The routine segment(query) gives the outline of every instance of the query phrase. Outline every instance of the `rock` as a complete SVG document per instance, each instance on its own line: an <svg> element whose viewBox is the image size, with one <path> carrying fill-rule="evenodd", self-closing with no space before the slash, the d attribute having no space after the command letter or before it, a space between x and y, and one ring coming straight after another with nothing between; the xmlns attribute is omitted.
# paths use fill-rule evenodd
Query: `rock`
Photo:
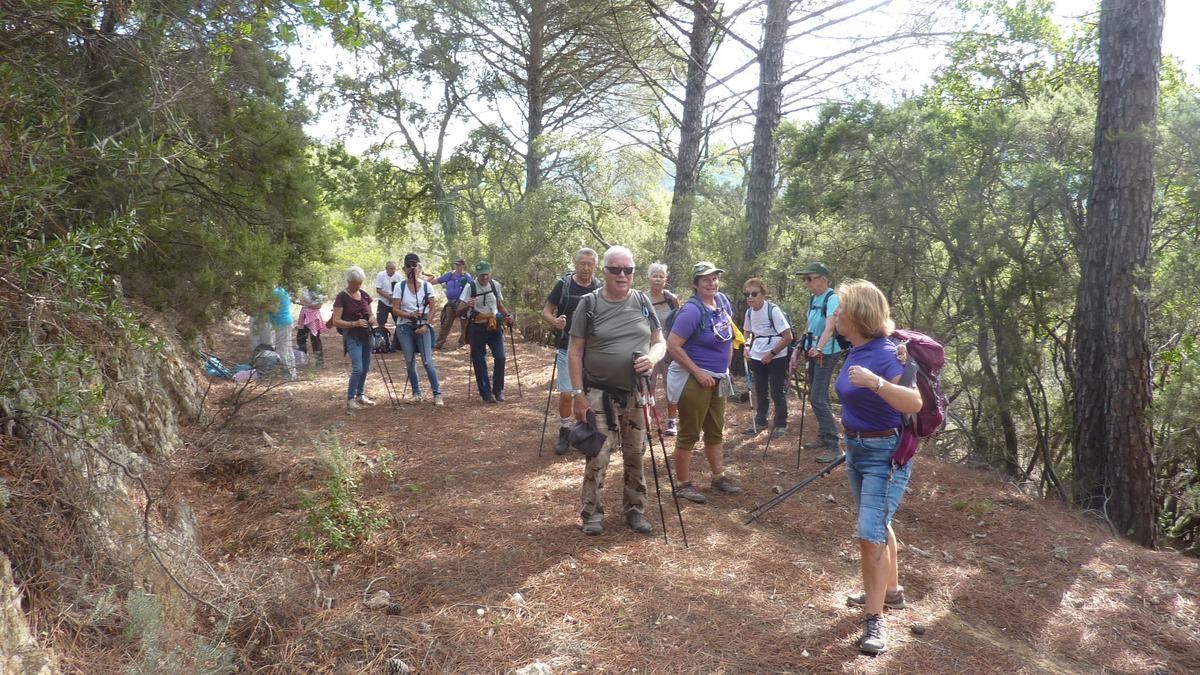
<svg viewBox="0 0 1200 675"><path fill-rule="evenodd" d="M364 446L368 445L366 440L361 440L361 439L357 441L357 442L359 446Z"/></svg>
<svg viewBox="0 0 1200 675"><path fill-rule="evenodd" d="M950 563L955 560L954 556L950 553L946 551L943 551L943 557L945 562Z"/></svg>
<svg viewBox="0 0 1200 675"><path fill-rule="evenodd" d="M1115 565L1115 569L1119 572L1126 575L1130 575L1130 570L1128 566L1120 564Z"/></svg>
<svg viewBox="0 0 1200 675"><path fill-rule="evenodd" d="M927 631L927 626L923 623L917 622L910 625L910 631L915 635L924 635Z"/></svg>
<svg viewBox="0 0 1200 675"><path fill-rule="evenodd" d="M276 441L264 430L262 433L262 439L265 444L269 447L275 448L277 445Z"/></svg>
<svg viewBox="0 0 1200 675"><path fill-rule="evenodd" d="M548 664L540 662L534 662L514 671L513 670L513 675L553 675L553 669Z"/></svg>
<svg viewBox="0 0 1200 675"><path fill-rule="evenodd" d="M913 545L910 544L906 547L912 552L923 557L929 558L932 555L927 551L923 550Z"/></svg>
<svg viewBox="0 0 1200 675"><path fill-rule="evenodd" d="M771 492L774 494L781 494L782 490L782 487L778 485L773 485L771 488Z"/></svg>
<svg viewBox="0 0 1200 675"><path fill-rule="evenodd" d="M480 607L481 608L477 608L476 613L478 616L482 616L486 614L487 610L486 608Z"/></svg>
<svg viewBox="0 0 1200 675"><path fill-rule="evenodd" d="M573 624L577 622L576 618L570 615L565 615L563 620L567 623L569 623Z"/></svg>
<svg viewBox="0 0 1200 675"><path fill-rule="evenodd" d="M381 609L387 606L390 602L390 593L385 590L378 590L367 599L364 602L364 606L370 609Z"/></svg>
<svg viewBox="0 0 1200 675"><path fill-rule="evenodd" d="M394 657L388 659L385 663L385 673L388 675L403 675L411 672L410 666L400 659Z"/></svg>
<svg viewBox="0 0 1200 675"><path fill-rule="evenodd" d="M1161 602L1159 596L1150 596L1147 601L1152 605L1158 606Z"/></svg>
<svg viewBox="0 0 1200 675"><path fill-rule="evenodd" d="M508 600L513 604L519 606L524 605L526 601L524 597L520 592L515 592Z"/></svg>
<svg viewBox="0 0 1200 675"><path fill-rule="evenodd" d="M386 608L386 614L393 616L400 616L403 612L403 606L399 603L389 603Z"/></svg>
<svg viewBox="0 0 1200 675"><path fill-rule="evenodd" d="M1069 553L1067 548L1063 546L1055 546L1053 553L1054 557L1060 561L1067 562L1069 558Z"/></svg>
<svg viewBox="0 0 1200 675"><path fill-rule="evenodd" d="M832 503L836 503L836 501L835 497L831 494L827 494L825 498L828 502Z"/></svg>
<svg viewBox="0 0 1200 675"><path fill-rule="evenodd" d="M416 629L419 634L427 635L432 632L432 626L427 623L422 622L417 624Z"/></svg>
<svg viewBox="0 0 1200 675"><path fill-rule="evenodd" d="M331 568L329 574L329 578L332 582L332 580L336 580L339 574L341 569L341 565L335 563Z"/></svg>

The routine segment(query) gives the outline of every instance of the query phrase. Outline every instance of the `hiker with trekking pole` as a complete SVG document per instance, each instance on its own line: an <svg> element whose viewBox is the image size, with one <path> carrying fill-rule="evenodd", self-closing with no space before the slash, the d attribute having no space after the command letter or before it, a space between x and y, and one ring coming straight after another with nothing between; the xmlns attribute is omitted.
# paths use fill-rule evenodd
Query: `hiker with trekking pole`
<svg viewBox="0 0 1200 675"><path fill-rule="evenodd" d="M725 472L723 461L723 434L726 403L732 392L729 367L732 359L735 325L729 300L720 290L720 275L725 271L703 260L692 267L693 294L670 318L667 341L667 349L672 361L667 374L667 396L679 405L680 423L674 454L678 496L696 503L704 503L708 497L691 483L690 472L692 450L703 434L703 450L711 472L711 486L716 493L739 496L743 491Z"/></svg>
<svg viewBox="0 0 1200 675"><path fill-rule="evenodd" d="M411 383L412 393L409 403L418 403L422 401L421 382L416 366L416 357L419 352L430 385L433 405L443 406L443 398L437 371L433 358L434 331L431 321L436 309L436 299L432 284L422 277L420 257L415 253L407 253L404 259L404 277L393 289L392 312L396 324L395 341L404 353L406 365L406 386Z"/></svg>
<svg viewBox="0 0 1200 675"><path fill-rule="evenodd" d="M645 516L646 492L643 464L646 427L644 413L638 411L638 378L649 373L666 352L658 320L646 295L631 287L635 270L632 252L624 246L613 246L606 251L603 260L603 287L586 295L579 303L571 323L568 359L573 411L577 424L571 434L577 448L587 456L581 490L581 531L588 536L602 535L604 511L601 495L611 452L616 449L623 457L624 479L622 507L625 524L636 533L647 534L654 528ZM645 354L634 359L634 352Z"/></svg>
<svg viewBox="0 0 1200 675"><path fill-rule="evenodd" d="M476 278L465 283L460 297L459 314L468 319L468 339L470 346L471 366L479 394L484 402L493 403L504 401L504 379L506 358L502 325L512 326L512 318L504 304L500 282L492 278L492 265L486 261L479 261L475 267ZM492 378L488 377L486 358L487 349L491 351L493 362Z"/></svg>
<svg viewBox="0 0 1200 675"><path fill-rule="evenodd" d="M743 284L743 293L749 306L744 316L743 330L748 336L746 363L753 377L752 401L756 403L753 425L744 434L752 436L767 428L769 405L774 404L773 424L767 441L786 435L788 422L787 384L789 359L791 355L793 331L787 316L779 306L767 300L767 286L763 279L754 276Z"/></svg>
<svg viewBox="0 0 1200 675"><path fill-rule="evenodd" d="M553 364L543 424L542 440L539 444L539 457L545 434L552 393L555 389L559 392L558 415L559 419L558 436L554 446L554 453L561 456L569 450L568 438L573 422L572 387L567 359L570 337L568 330L580 300L584 296L599 288L601 284L595 275L598 258L596 251L590 248L581 248L574 256L574 269L557 280L546 301L541 315L542 319L556 331L556 357Z"/></svg>
<svg viewBox="0 0 1200 675"><path fill-rule="evenodd" d="M372 349L371 328L371 296L361 288L366 275L360 266L349 267L345 275L346 288L335 297L330 327L340 329L343 334L346 351L351 361L351 369L347 389L347 408L352 411L375 405L374 401L365 396L365 383L370 367Z"/></svg>
<svg viewBox="0 0 1200 675"><path fill-rule="evenodd" d="M802 444L805 449L824 448L824 452L816 457L817 462L830 463L842 456L839 431L835 422L829 390L833 374L844 351L849 346L844 337L837 334L832 317L839 305L839 297L830 286L831 279L829 269L819 261L807 264L797 275L801 276L811 295L808 306L805 340L807 349L794 351L789 366L789 373L796 370L802 359L807 359L805 366L808 398L818 423L819 435L816 441ZM797 444L803 443L802 436Z"/></svg>

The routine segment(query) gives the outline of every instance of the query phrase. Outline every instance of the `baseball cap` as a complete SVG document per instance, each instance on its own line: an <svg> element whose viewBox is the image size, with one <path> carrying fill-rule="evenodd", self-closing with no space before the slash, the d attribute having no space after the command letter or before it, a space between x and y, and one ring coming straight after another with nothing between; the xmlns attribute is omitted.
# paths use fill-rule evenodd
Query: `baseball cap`
<svg viewBox="0 0 1200 675"><path fill-rule="evenodd" d="M701 276L706 276L715 273L724 273L725 270L718 268L712 262L702 261L695 264L692 269L692 278L694 279Z"/></svg>
<svg viewBox="0 0 1200 675"><path fill-rule="evenodd" d="M475 274L490 274L492 270L492 267L490 263L486 261L479 261L475 266Z"/></svg>
<svg viewBox="0 0 1200 675"><path fill-rule="evenodd" d="M831 279L831 275L829 270L826 266L819 262L810 262L801 271L794 273L801 276L809 274L813 274L824 277L827 279Z"/></svg>

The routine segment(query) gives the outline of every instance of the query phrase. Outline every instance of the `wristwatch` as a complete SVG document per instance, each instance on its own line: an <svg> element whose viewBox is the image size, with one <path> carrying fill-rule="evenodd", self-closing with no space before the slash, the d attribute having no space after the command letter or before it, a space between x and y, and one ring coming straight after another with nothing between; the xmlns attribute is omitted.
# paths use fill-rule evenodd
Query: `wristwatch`
<svg viewBox="0 0 1200 675"><path fill-rule="evenodd" d="M572 389L570 393L573 396L586 396L585 390L581 389Z"/></svg>
<svg viewBox="0 0 1200 675"><path fill-rule="evenodd" d="M878 377L877 385L873 391L877 392L881 391L886 382L886 381L882 376Z"/></svg>

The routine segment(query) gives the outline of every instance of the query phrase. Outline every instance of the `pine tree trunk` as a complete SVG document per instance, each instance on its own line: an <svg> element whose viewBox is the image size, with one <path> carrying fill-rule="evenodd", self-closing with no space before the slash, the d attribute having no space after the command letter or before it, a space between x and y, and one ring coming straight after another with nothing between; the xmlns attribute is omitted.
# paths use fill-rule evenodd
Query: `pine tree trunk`
<svg viewBox="0 0 1200 675"><path fill-rule="evenodd" d="M775 133L780 121L782 102L782 89L783 53L787 35L789 0L768 0L763 40L759 53L760 75L758 103L746 199L747 235L743 259L751 261L767 249L770 226L770 218L775 192L777 153Z"/></svg>
<svg viewBox="0 0 1200 675"><path fill-rule="evenodd" d="M713 16L716 10L716 0L696 0L693 12L693 22L689 39L689 54L684 105L682 113L679 148L676 157L674 189L666 236L664 259L672 274L673 287L679 288L691 264L689 241L696 191L701 164L701 150L705 135L703 115L710 54L714 33Z"/></svg>
<svg viewBox="0 0 1200 675"><path fill-rule="evenodd" d="M545 46L544 42L547 18L547 9L545 0L533 0L530 6L528 35L530 40L528 61L526 65L527 85L527 138L525 162L525 195L531 194L541 185L541 163L542 157L540 145L544 130L545 94L544 60Z"/></svg>
<svg viewBox="0 0 1200 675"><path fill-rule="evenodd" d="M1080 255L1081 277L1077 306L1078 330L1073 437L1074 497L1082 506L1104 513L1118 532L1145 546L1155 546L1157 517L1150 419L1151 379L1146 294L1149 284L1148 268L1154 187L1153 156L1165 0L1102 0L1100 24L1100 94L1095 137L1091 191Z"/></svg>

